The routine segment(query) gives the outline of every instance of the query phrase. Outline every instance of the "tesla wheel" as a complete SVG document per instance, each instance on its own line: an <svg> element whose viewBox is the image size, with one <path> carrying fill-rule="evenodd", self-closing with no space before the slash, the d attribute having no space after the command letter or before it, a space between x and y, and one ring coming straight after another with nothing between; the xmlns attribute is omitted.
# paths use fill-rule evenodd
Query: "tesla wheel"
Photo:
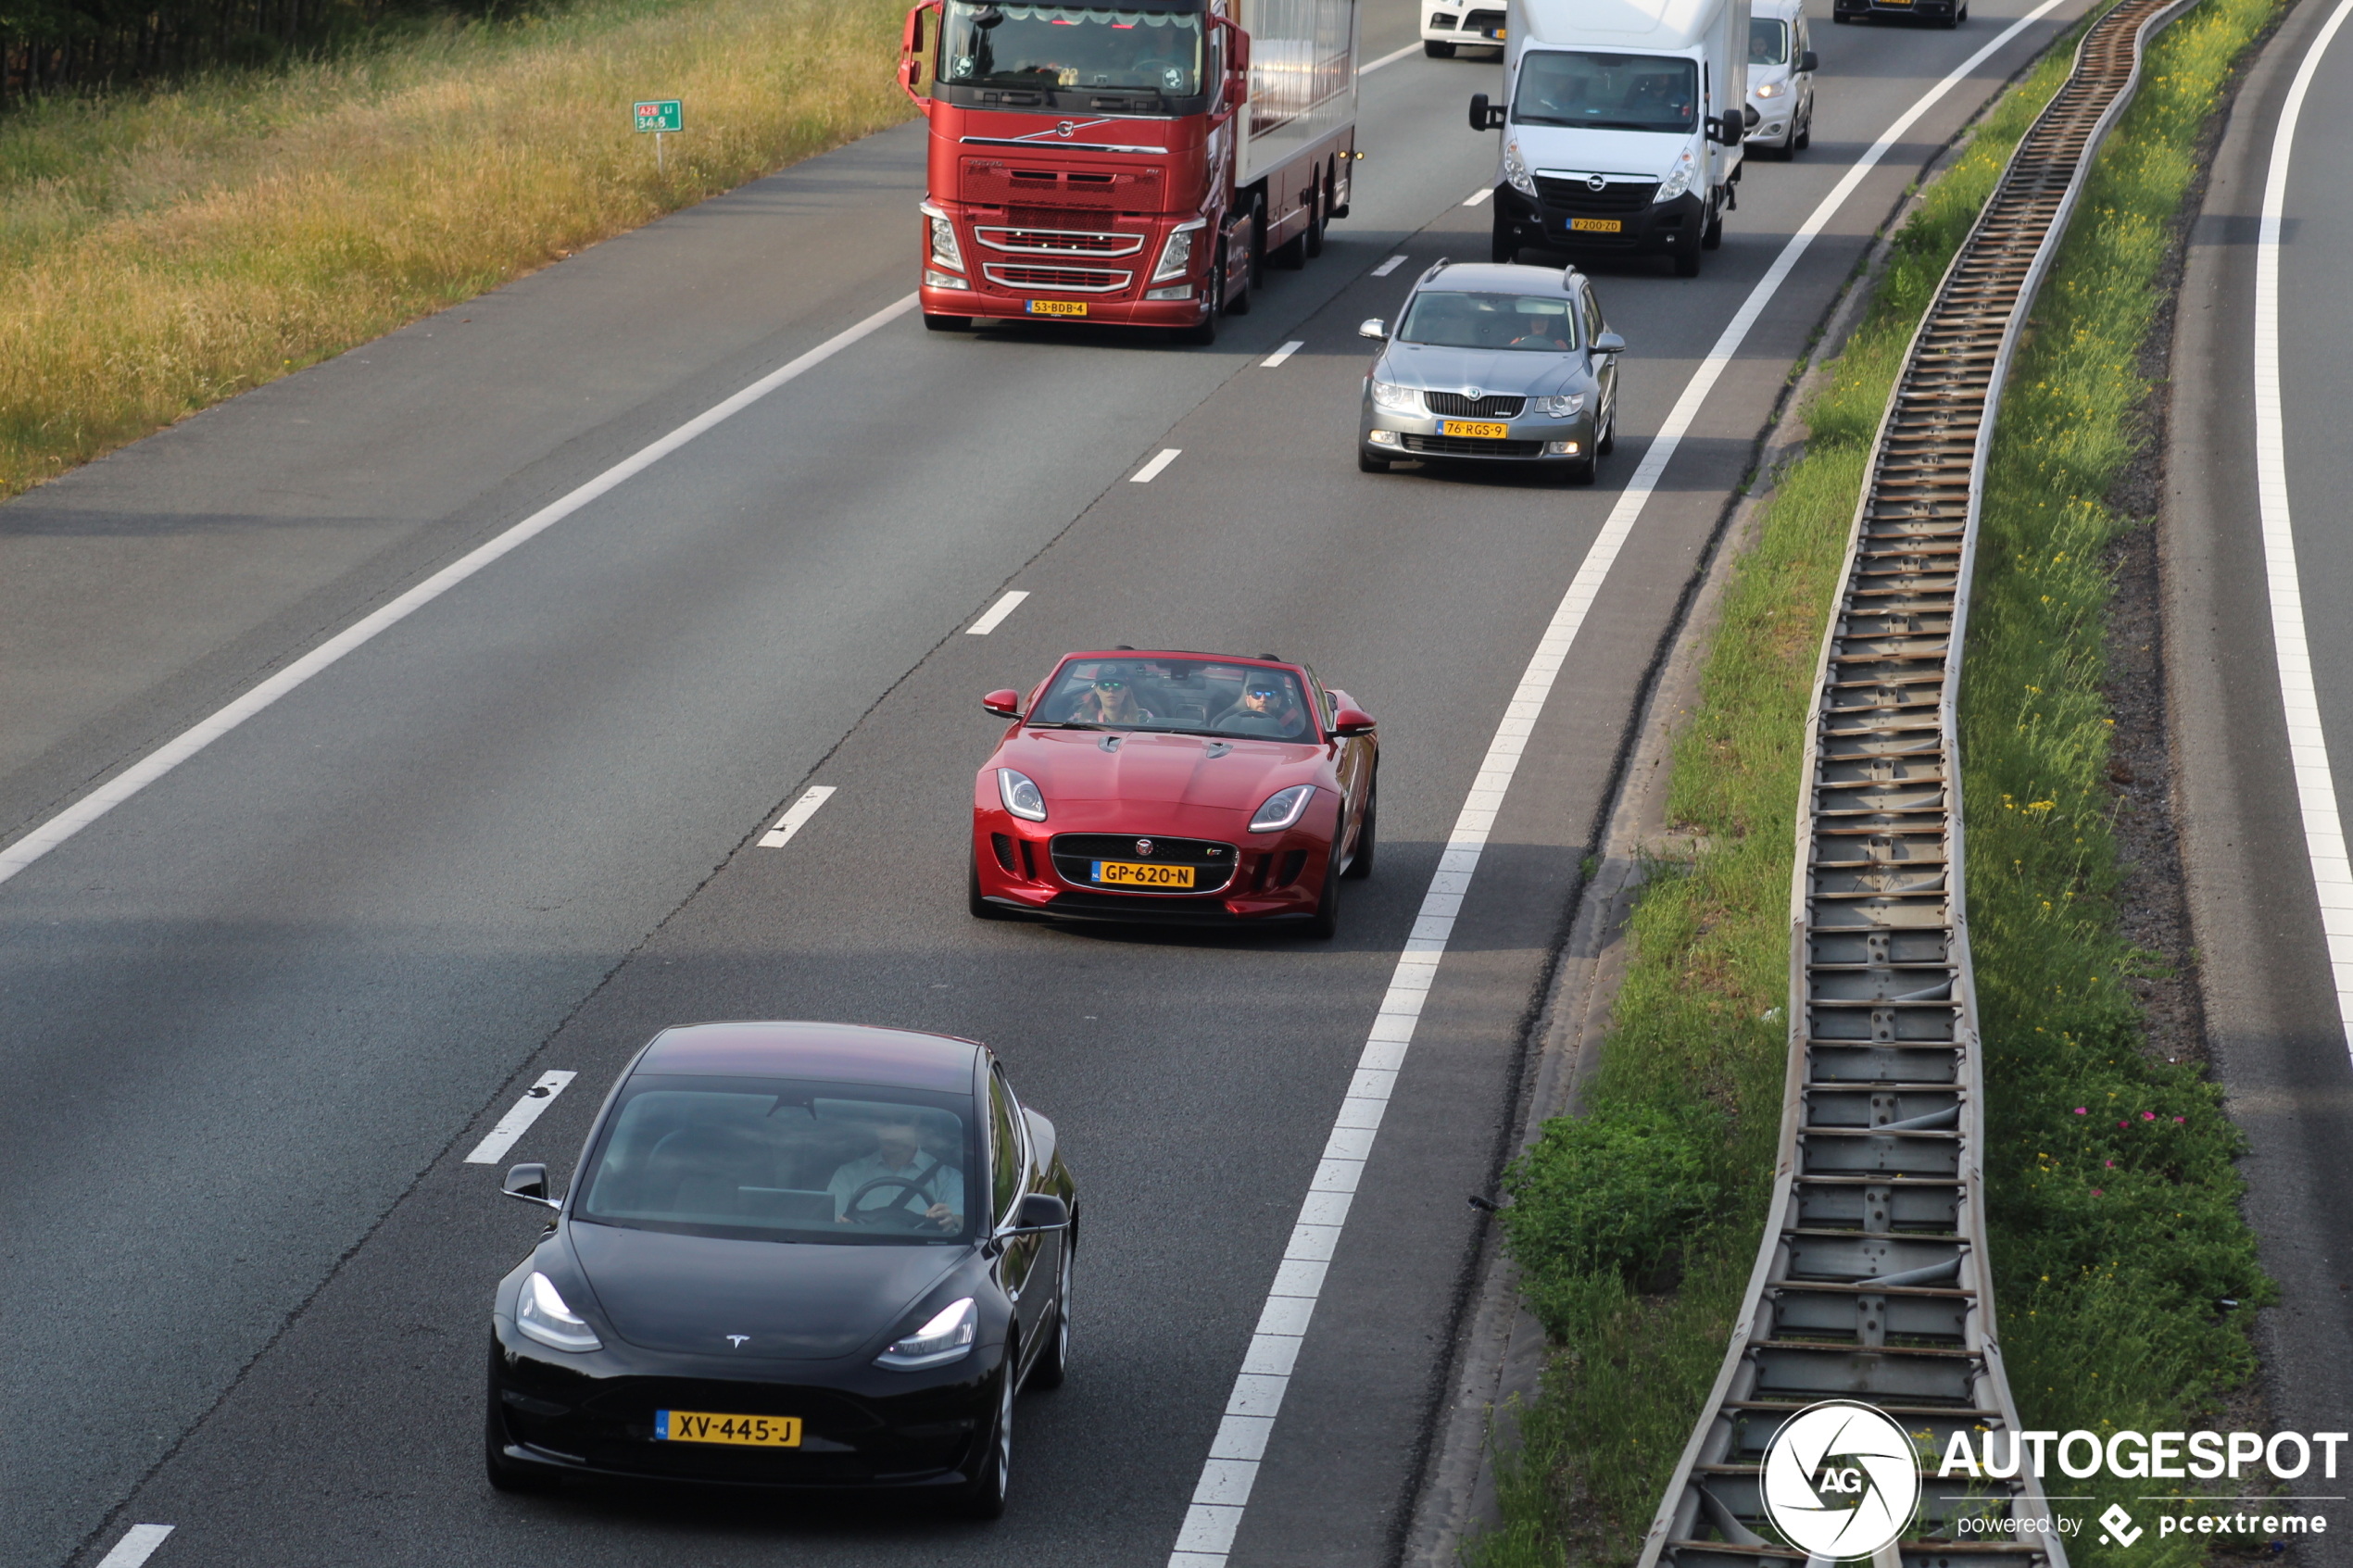
<svg viewBox="0 0 2353 1568"><path fill-rule="evenodd" d="M971 324L971 318L963 316L939 315L925 313L923 318L925 327L929 331L940 332L960 332L967 331Z"/></svg>
<svg viewBox="0 0 2353 1568"><path fill-rule="evenodd" d="M1004 1514L1009 1479L1018 1345L1009 1340L1005 1363L1000 1376L996 1415L978 1469L963 1499L964 1511L974 1517L994 1520Z"/></svg>
<svg viewBox="0 0 2353 1568"><path fill-rule="evenodd" d="M1376 859L1378 816L1378 776L1369 787L1354 852L1344 875L1353 880L1364 880L1372 874Z"/></svg>
<svg viewBox="0 0 2353 1568"><path fill-rule="evenodd" d="M1340 903L1340 876L1335 843L1333 854L1327 856L1327 866L1318 903L1309 925L1310 935L1318 940L1328 940L1336 935Z"/></svg>
<svg viewBox="0 0 2353 1568"><path fill-rule="evenodd" d="M1452 58L1455 54L1456 46L1453 43L1432 40L1425 40L1423 46L1426 56L1438 59Z"/></svg>
<svg viewBox="0 0 2353 1568"><path fill-rule="evenodd" d="M1357 461L1360 471L1370 473L1387 473L1391 466L1388 459L1373 457L1360 449L1357 455Z"/></svg>
<svg viewBox="0 0 2353 1568"><path fill-rule="evenodd" d="M977 870L976 850L975 858L968 867L968 910L974 918L983 920L996 920L1003 918L1003 910L985 899Z"/></svg>
<svg viewBox="0 0 2353 1568"><path fill-rule="evenodd" d="M1059 1283L1055 1299L1052 1337L1030 1373L1030 1383L1038 1388L1051 1389L1061 1387L1066 1380L1070 1356L1070 1299L1076 1248L1065 1240Z"/></svg>

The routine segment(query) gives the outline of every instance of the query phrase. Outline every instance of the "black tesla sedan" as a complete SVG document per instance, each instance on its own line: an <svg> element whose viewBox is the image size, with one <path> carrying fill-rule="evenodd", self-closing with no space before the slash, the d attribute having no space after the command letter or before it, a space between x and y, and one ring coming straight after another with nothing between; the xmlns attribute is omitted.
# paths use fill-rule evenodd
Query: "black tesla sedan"
<svg viewBox="0 0 2353 1568"><path fill-rule="evenodd" d="M543 1165L516 1165L506 1191L556 1211L532 1253L498 1284L494 1305L484 1450L490 1482L502 1490L537 1489L573 1474L824 1489L904 1487L934 1493L990 1518L1003 1512L1016 1390L1061 1384L1067 1369L1070 1273L1077 1236L1076 1201L1051 1123L1021 1107L992 1052L968 1040L879 1028L812 1022L720 1022L666 1029L637 1054L599 1111L568 1196L550 1200Z"/></svg>

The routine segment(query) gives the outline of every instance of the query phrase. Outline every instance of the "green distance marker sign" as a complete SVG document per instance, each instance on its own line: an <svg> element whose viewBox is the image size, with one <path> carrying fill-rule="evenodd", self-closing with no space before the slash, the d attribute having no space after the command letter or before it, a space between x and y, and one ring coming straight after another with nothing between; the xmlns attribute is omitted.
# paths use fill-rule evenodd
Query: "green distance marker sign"
<svg viewBox="0 0 2353 1568"><path fill-rule="evenodd" d="M640 100L634 105L635 129L639 132L679 132L683 130L683 112L682 100Z"/></svg>

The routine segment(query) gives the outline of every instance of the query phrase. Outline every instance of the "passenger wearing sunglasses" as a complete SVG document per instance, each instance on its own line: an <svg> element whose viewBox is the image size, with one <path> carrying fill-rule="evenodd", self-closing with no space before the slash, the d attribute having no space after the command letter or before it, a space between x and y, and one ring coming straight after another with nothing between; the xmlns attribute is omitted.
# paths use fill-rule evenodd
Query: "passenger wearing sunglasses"
<svg viewBox="0 0 2353 1568"><path fill-rule="evenodd" d="M1138 724L1151 721L1154 716L1139 705L1124 671L1107 670L1100 673L1079 696L1069 719L1071 722L1112 724Z"/></svg>
<svg viewBox="0 0 2353 1568"><path fill-rule="evenodd" d="M1240 698L1216 720L1214 727L1219 731L1277 738L1296 738L1306 733L1305 715L1298 704L1290 683L1269 676L1253 676L1246 680Z"/></svg>

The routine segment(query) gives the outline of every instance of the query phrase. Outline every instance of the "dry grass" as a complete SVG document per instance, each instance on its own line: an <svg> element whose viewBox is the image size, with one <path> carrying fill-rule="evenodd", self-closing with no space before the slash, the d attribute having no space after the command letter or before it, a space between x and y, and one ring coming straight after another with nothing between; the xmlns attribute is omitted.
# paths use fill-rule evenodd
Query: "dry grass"
<svg viewBox="0 0 2353 1568"><path fill-rule="evenodd" d="M890 72L904 0L700 0L692 4L591 0L573 11L493 27L455 28L271 76L226 76L131 100L39 107L0 123L0 496L13 494L195 411L684 206L910 116ZM668 138L665 176L627 114L635 96L683 96L687 133Z"/></svg>

